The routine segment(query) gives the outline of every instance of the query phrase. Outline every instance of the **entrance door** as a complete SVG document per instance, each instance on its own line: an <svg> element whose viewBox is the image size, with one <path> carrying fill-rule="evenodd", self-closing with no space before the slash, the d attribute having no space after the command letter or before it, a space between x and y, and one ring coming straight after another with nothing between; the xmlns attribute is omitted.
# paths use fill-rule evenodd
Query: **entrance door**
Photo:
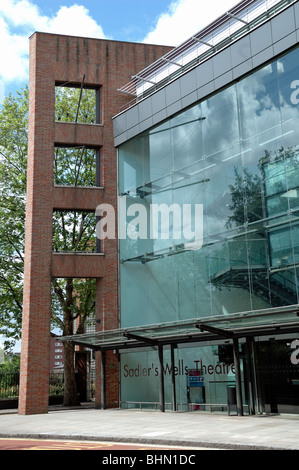
<svg viewBox="0 0 299 470"><path fill-rule="evenodd" d="M273 413L299 413L299 365L292 364L291 359L292 350L291 347L292 339L288 340L270 340L255 343L256 373L258 394L260 405L260 412Z"/></svg>
<svg viewBox="0 0 299 470"><path fill-rule="evenodd" d="M87 374L88 358L89 352L85 351L76 351L75 354L75 367L77 386L80 402L88 401L87 400Z"/></svg>

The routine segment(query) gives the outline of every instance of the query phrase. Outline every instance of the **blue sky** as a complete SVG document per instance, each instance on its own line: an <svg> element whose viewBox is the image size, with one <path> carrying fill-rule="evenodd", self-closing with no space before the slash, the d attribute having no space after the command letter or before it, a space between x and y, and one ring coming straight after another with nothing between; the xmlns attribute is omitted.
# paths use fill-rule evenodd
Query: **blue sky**
<svg viewBox="0 0 299 470"><path fill-rule="evenodd" d="M36 2L42 9L43 13L49 16L55 16L61 5L68 7L72 6L76 3L83 6L89 10L90 14L98 24L102 25L105 35L111 38L128 41L142 41L144 37L144 33L150 30L155 24L155 19L159 17L163 12L167 12L169 6L171 2L170 0L158 0L144 1L128 0L113 0L109 2L98 0L87 0L79 1L69 0L65 1L57 0L52 0L45 2L40 0Z"/></svg>
<svg viewBox="0 0 299 470"><path fill-rule="evenodd" d="M28 82L28 64L29 36L37 31L88 37L111 39L123 41L144 42L177 46L238 3L240 3L236 0L181 0L29 0L0 0L0 103L9 92L14 92Z"/></svg>

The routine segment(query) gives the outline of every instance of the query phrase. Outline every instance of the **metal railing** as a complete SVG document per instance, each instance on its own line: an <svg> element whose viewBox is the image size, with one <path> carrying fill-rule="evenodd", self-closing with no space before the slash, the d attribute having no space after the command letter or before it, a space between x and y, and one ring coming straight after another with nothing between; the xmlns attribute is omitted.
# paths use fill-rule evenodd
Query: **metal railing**
<svg viewBox="0 0 299 470"><path fill-rule="evenodd" d="M0 372L0 399L17 398L18 398L19 392L19 374L18 372L14 373Z"/></svg>
<svg viewBox="0 0 299 470"><path fill-rule="evenodd" d="M0 372L0 400L3 399L18 398L19 394L19 372ZM64 373L50 373L49 388L49 396L62 395L64 394Z"/></svg>
<svg viewBox="0 0 299 470"><path fill-rule="evenodd" d="M138 101L156 91L160 88L200 63L213 56L221 50L247 34L251 31L293 4L297 0L244 0L230 10L205 28L149 66L131 78L131 81L118 90L135 97L120 109L120 113L132 106Z"/></svg>
<svg viewBox="0 0 299 470"><path fill-rule="evenodd" d="M236 408L236 405L229 405L226 403L176 403L176 411L189 411L193 412L198 411L208 411L212 412L216 410L225 412L231 409ZM118 403L120 408L146 410L153 410L158 411L160 408L160 402L138 401L126 401ZM165 403L165 408L168 408L171 412L173 409L173 403L169 402ZM249 404L243 404L243 410L249 412Z"/></svg>

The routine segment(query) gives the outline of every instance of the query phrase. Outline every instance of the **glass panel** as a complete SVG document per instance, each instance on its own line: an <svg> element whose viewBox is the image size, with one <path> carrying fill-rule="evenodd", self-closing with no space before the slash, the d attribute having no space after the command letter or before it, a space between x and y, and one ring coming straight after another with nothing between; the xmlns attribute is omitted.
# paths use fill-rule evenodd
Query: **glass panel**
<svg viewBox="0 0 299 470"><path fill-rule="evenodd" d="M276 62L274 62L264 67L255 73L240 81L237 85L240 114L240 123L241 135L244 142L248 139L255 136L257 144L264 146L268 144L280 134L280 121L281 123L279 97Z"/></svg>
<svg viewBox="0 0 299 470"><path fill-rule="evenodd" d="M171 121L166 124L157 127L149 133L149 146L150 162L149 160L150 168L150 177L149 181L144 182L152 182L171 172L173 168L173 158L171 138Z"/></svg>
<svg viewBox="0 0 299 470"><path fill-rule="evenodd" d="M289 148L287 151L281 150L277 152L272 162L269 155L268 161L263 164L263 169L265 181L265 185L266 207L268 215L272 216L276 214L285 213L290 209L294 209L298 208L298 165L298 152L297 148Z"/></svg>
<svg viewBox="0 0 299 470"><path fill-rule="evenodd" d="M147 283L146 290L148 301L147 309L149 321L146 323L160 323L178 320L178 295L176 273L175 262L176 264L175 255L164 259L160 259L146 264Z"/></svg>
<svg viewBox="0 0 299 470"><path fill-rule="evenodd" d="M210 257L209 264L211 288L212 306L212 316L233 313L250 310L251 306L250 301L250 288L248 272L247 251L246 237L242 236L237 238L220 243L215 243L210 249Z"/></svg>
<svg viewBox="0 0 299 470"><path fill-rule="evenodd" d="M299 366L293 364L290 360L292 352L291 344L293 340L289 340L269 341L261 341L255 344L255 351L257 379L259 390L260 412L273 413L298 413L299 409L298 391L299 383Z"/></svg>
<svg viewBox="0 0 299 470"><path fill-rule="evenodd" d="M122 406L128 408L134 407L132 408L140 407L140 402L143 402L143 408L149 407L150 402L152 408L155 408L155 403L159 403L159 389L158 366L157 353L154 351L139 351L138 354L126 353L120 355L121 361L120 365L121 369L121 381L122 385L121 390L121 396Z"/></svg>
<svg viewBox="0 0 299 470"><path fill-rule="evenodd" d="M205 116L203 118L200 103L171 120L172 130L172 141L174 160L174 166L173 168L174 172L179 172L183 176L191 174L192 170L190 172L190 166L201 159L203 155L202 142L202 128L205 124Z"/></svg>
<svg viewBox="0 0 299 470"><path fill-rule="evenodd" d="M271 292L271 305L274 307L286 305L292 305L298 302L298 280L296 274L296 270L292 267L286 268L288 269L270 272L269 280Z"/></svg>
<svg viewBox="0 0 299 470"><path fill-rule="evenodd" d="M234 85L203 102L201 107L202 111L202 116L204 120L202 124L203 134L203 148L205 156L207 160L207 165L209 165L233 158L235 154L240 152L240 148L234 148L239 142L238 109L236 91ZM217 154L221 151L221 157Z"/></svg>
<svg viewBox="0 0 299 470"><path fill-rule="evenodd" d="M280 105L282 117L284 124L288 122L296 124L295 122L299 115L299 106L298 108L299 100L299 94L298 90L299 86L298 68L299 52L298 48L278 59L277 66L280 97ZM291 127L288 132L292 131Z"/></svg>
<svg viewBox="0 0 299 470"><path fill-rule="evenodd" d="M208 236L219 234L227 230L244 224L244 205L243 201L244 197L243 190L239 173L239 169L241 165L241 151L237 153L233 161L224 161L223 157L225 153L219 153L213 165L207 165L205 172L206 185L205 198L205 206L204 208L207 220L207 224ZM238 150L234 148L233 152Z"/></svg>
<svg viewBox="0 0 299 470"><path fill-rule="evenodd" d="M240 171L242 164L242 160L240 143L238 122L237 99L235 87L231 87L202 103L202 112L205 119L203 123L203 143L205 155L205 170L204 175L206 183L205 186L205 210L208 236L214 235L223 232L223 230L237 226L244 222L243 217L241 217L241 223L234 215L236 198L242 199L242 211L243 209L243 194L239 187L234 187L235 178Z"/></svg>
<svg viewBox="0 0 299 470"><path fill-rule="evenodd" d="M197 315L195 303L194 266L194 255L193 251L188 253L180 254L175 257L177 278L178 300L179 319L186 319L196 317Z"/></svg>
<svg viewBox="0 0 299 470"><path fill-rule="evenodd" d="M217 346L207 346L198 348L190 348L178 347L174 353L174 364L171 364L170 349L164 349L163 372L164 376L165 396L166 409L172 409L172 390L171 379L172 367L174 367L176 378L176 394L178 411L212 411L208 405L216 406L213 410L227 412L227 385L235 385L235 375L231 347L228 354L224 354L222 349ZM159 378L160 374L157 351L139 351L138 354L130 353L121 354L121 361L120 370L122 385L122 406L136 408L159 408ZM243 363L241 359L241 369L243 377Z"/></svg>
<svg viewBox="0 0 299 470"><path fill-rule="evenodd" d="M299 54L298 49L264 67L244 79L126 143L119 148L120 193L126 193L126 210L133 204L139 204L145 209L148 237L141 238L139 227L134 221L135 213L127 216L127 226L137 237L120 240L121 276L121 325L132 325L225 315L254 310L261 310L297 304L297 266L299 262L299 239L298 148L297 133L299 129L298 111L290 96L290 81L295 79L295 64ZM195 231L197 223L194 208L196 204L203 206L202 245L187 250L184 235L185 228ZM153 205L160 210L155 235L152 227ZM186 221L183 217L183 205L190 205L192 216ZM181 211L179 220L171 209L176 206ZM166 212L160 211L163 204Z"/></svg>
<svg viewBox="0 0 299 470"><path fill-rule="evenodd" d="M146 182L150 181L148 166L149 151L149 140L147 135L142 135L125 143L119 150L119 191L121 195L128 192L135 194L138 187L142 186Z"/></svg>

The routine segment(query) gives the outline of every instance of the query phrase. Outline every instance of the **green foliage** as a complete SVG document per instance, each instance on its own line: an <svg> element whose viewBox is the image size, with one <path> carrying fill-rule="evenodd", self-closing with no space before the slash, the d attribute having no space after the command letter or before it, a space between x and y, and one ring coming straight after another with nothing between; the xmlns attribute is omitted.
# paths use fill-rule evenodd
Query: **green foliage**
<svg viewBox="0 0 299 470"><path fill-rule="evenodd" d="M3 108L0 113L0 198L1 202L0 209L0 332L12 342L20 338L22 306L22 301L24 250L25 222L25 204L27 157L28 88L24 87L21 92L17 92L16 96L9 95L4 101Z"/></svg>
<svg viewBox="0 0 299 470"><path fill-rule="evenodd" d="M64 86L56 87L55 102L55 121L71 122L92 123L96 123L95 106L95 91L91 89L83 89L81 94L81 88L75 88ZM80 101L80 107L78 105Z"/></svg>
<svg viewBox="0 0 299 470"><path fill-rule="evenodd" d="M259 174L252 174L248 168L239 169L235 166L234 170L235 182L229 186L231 201L229 208L232 213L228 218L226 226L230 228L237 226L241 226L246 223L251 223L270 215L286 212L288 209L288 203L292 206L292 199L282 198L281 194L293 188L297 188L298 182L298 153L297 148L291 147L285 149L282 147L272 154L267 150L262 158L258 161ZM295 203L297 204L297 199L293 198Z"/></svg>
<svg viewBox="0 0 299 470"><path fill-rule="evenodd" d="M1 364L0 367L0 373L8 373L12 374L15 373L19 373L20 369L20 356L16 355L14 355L10 356L6 355L4 364Z"/></svg>
<svg viewBox="0 0 299 470"><path fill-rule="evenodd" d="M240 175L239 169L235 167L234 169L235 181L233 185L229 185L231 196L231 204L229 207L233 215L228 217L227 227L230 228L236 225L243 225L245 222L250 223L260 219L263 217L261 196L262 180L260 176L251 174L248 168L244 168ZM246 208L246 215L244 209L244 208Z"/></svg>
<svg viewBox="0 0 299 470"><path fill-rule="evenodd" d="M84 325L86 325L88 321L94 319L95 305L95 279L63 279L59 278L54 280L52 286L52 325L62 329L64 335L69 335L74 333L74 332L79 334L84 332ZM76 327L74 330L73 326L75 321Z"/></svg>
<svg viewBox="0 0 299 470"><path fill-rule="evenodd" d="M94 186L96 182L96 153L94 149L78 146L80 147L56 147L54 154L54 184L59 185ZM85 89L65 87L61 86L56 88L55 101L55 120L65 122L94 123L96 119L95 112L96 107L95 100L95 91L90 89Z"/></svg>
<svg viewBox="0 0 299 470"><path fill-rule="evenodd" d="M95 232L95 224L96 222L94 213L79 211L66 212L60 211L55 211L53 215L53 247L54 251L75 252L94 252L96 247Z"/></svg>
<svg viewBox="0 0 299 470"><path fill-rule="evenodd" d="M89 149L84 147L72 147L70 148L56 147L54 155L54 184L57 185L82 186L95 186L96 178L96 153L94 149Z"/></svg>
<svg viewBox="0 0 299 470"><path fill-rule="evenodd" d="M6 339L6 349L21 337L24 255L27 154L28 124L28 112L29 94L26 85L21 91L6 98L0 111L0 277L0 332ZM95 284L93 280L82 280L60 279L54 281L52 293L52 327L58 327L69 334L73 332L73 320L79 317L78 330L82 332L84 320L94 311ZM53 251L95 251L95 215L90 213L71 213L55 212L53 218ZM91 149L56 148L54 159L54 184L81 185L95 185L95 151ZM73 89L58 87L56 95L56 119L76 121L80 89ZM77 122L95 121L95 92L90 90L83 90Z"/></svg>

